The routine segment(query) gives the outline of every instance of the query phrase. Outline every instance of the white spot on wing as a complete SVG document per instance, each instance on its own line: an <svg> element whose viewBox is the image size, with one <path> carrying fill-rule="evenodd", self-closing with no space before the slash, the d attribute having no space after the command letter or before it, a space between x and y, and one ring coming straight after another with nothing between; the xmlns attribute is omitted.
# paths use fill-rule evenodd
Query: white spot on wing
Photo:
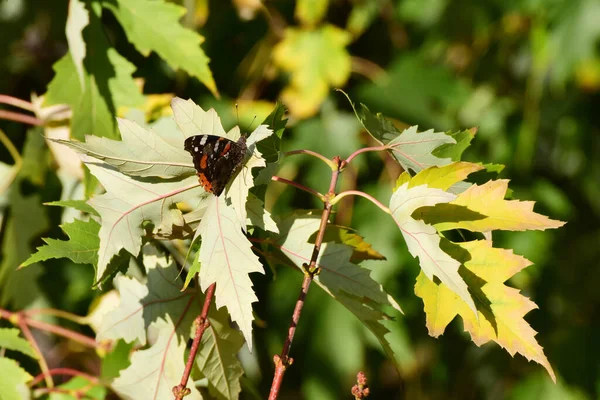
<svg viewBox="0 0 600 400"><path fill-rule="evenodd" d="M214 151L217 152L219 147L219 141L217 141L214 148Z"/></svg>
<svg viewBox="0 0 600 400"><path fill-rule="evenodd" d="M196 146L194 149L195 152L198 152L199 148Z"/></svg>
<svg viewBox="0 0 600 400"><path fill-rule="evenodd" d="M204 145L206 142L208 137L209 136L206 135L202 136L202 137L200 141L200 145Z"/></svg>

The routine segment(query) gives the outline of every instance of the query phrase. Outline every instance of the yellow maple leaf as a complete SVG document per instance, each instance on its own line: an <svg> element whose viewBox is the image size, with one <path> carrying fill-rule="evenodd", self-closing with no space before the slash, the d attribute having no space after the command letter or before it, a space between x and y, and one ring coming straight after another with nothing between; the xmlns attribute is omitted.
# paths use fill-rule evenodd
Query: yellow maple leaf
<svg viewBox="0 0 600 400"><path fill-rule="evenodd" d="M449 245L453 257L462 263L459 272L468 286L476 305L479 318L476 318L469 306L443 283L434 283L422 271L418 277L414 293L423 299L428 330L431 336L438 337L457 314L462 317L465 331L469 333L474 343L479 346L490 341L496 342L513 356L518 353L542 365L556 382L555 374L541 347L534 338L536 333L523 318L530 310L537 308L536 304L520 294L519 290L503 285L507 279L532 263L528 259L514 254L512 250L493 248L491 241L480 240Z"/></svg>
<svg viewBox="0 0 600 400"><path fill-rule="evenodd" d="M533 211L534 201L504 200L508 185L508 180L494 180L481 185L473 185L463 192L454 200L448 204L452 206L462 206L473 212L473 218L456 221L456 208L450 208L425 211L423 217L427 222L433 224L438 231L463 228L475 232L485 232L495 230L511 230L515 231L534 230L542 230L561 227L565 222L553 220ZM452 217L453 221L447 222L445 215Z"/></svg>

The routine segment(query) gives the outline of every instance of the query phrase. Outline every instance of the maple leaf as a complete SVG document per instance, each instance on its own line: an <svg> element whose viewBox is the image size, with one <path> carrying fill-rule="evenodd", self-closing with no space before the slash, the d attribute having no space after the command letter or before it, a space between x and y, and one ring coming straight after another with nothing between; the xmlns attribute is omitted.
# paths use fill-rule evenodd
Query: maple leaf
<svg viewBox="0 0 600 400"><path fill-rule="evenodd" d="M68 53L52 66L56 73L48 88L45 98L45 104L69 104L73 112L71 123L71 136L80 140L87 134L114 138L118 137L113 116L119 106L135 106L143 104L143 97L133 79L131 75L135 70L135 66L117 53L111 46L107 39L98 16L102 12L98 6L91 6L89 12L89 23L83 33L84 40L90 50L83 61L84 69L79 69L78 64L82 55ZM78 74L83 71L83 83L81 83Z"/></svg>
<svg viewBox="0 0 600 400"><path fill-rule="evenodd" d="M29 390L25 384L34 378L22 368L19 365L16 361L5 357L0 357L0 370L3 372L0 375L0 392L2 395L2 399L23 399L22 393L29 393Z"/></svg>
<svg viewBox="0 0 600 400"><path fill-rule="evenodd" d="M276 65L283 70L291 74L289 85L282 91L281 97L292 113L299 118L305 118L315 113L322 102L327 96L330 86L342 86L350 76L351 59L345 47L351 41L351 34L332 25L327 24L313 30L302 30L294 28L286 28L284 35L284 39L276 45L273 51L273 58Z"/></svg>
<svg viewBox="0 0 600 400"><path fill-rule="evenodd" d="M205 40L197 33L181 25L180 20L182 15L186 12L186 8L172 3L141 0L116 0L109 2L102 2L102 6L110 10L121 24L128 38L132 43L144 56L148 56L150 52L154 51L174 69L181 68L190 74L198 78L213 94L219 95L211 72L208 66L209 59L199 45Z"/></svg>
<svg viewBox="0 0 600 400"><path fill-rule="evenodd" d="M176 208L177 202L198 198L203 192L194 175L180 181L163 181L155 182L147 180L138 180L120 173L108 164L86 162L86 164L92 173L106 189L106 193L92 198L88 203L100 214L102 225L99 232L100 246L98 253L98 265L96 275L97 281L101 281L107 270L106 268L113 257L123 248L136 257L139 252L145 232L142 226L143 222L151 222L154 226L153 232L159 234L165 231L169 232L175 227L182 230L185 224L181 211Z"/></svg>
<svg viewBox="0 0 600 400"><path fill-rule="evenodd" d="M342 92L347 98L354 110L356 116L370 135L383 145L388 146L393 156L401 165L405 171L411 170L417 173L432 166L443 166L451 163L454 157L459 156L468 145L470 141L467 135L460 135L446 134L442 132L434 132L433 129L419 133L415 125L400 132L393 123L380 113L373 115L364 104L360 104L361 108L357 109L346 93ZM460 144L455 140L453 136L460 138ZM436 154L437 149L444 150Z"/></svg>
<svg viewBox="0 0 600 400"><path fill-rule="evenodd" d="M209 382L209 392L216 394L218 398L233 399L238 399L241 388L240 379L243 374L243 370L237 354L243 344L244 340L240 332L230 326L227 312L223 309L217 312L212 306L209 315L210 324L203 334L196 360L196 365Z"/></svg>
<svg viewBox="0 0 600 400"><path fill-rule="evenodd" d="M172 388L179 384L185 368L184 360L186 347L186 341L179 338L175 333L176 329L168 313L164 319L160 319L149 326L150 334L156 339L150 347L133 353L130 366L121 371L120 375L111 384L112 389L124 398L133 400L138 399L156 400L169 399L173 397ZM201 396L190 378L186 384L187 388L191 390L190 394L186 398L200 400Z"/></svg>
<svg viewBox="0 0 600 400"><path fill-rule="evenodd" d="M155 131L151 129L146 129L133 121L117 118L118 124L121 135L121 141L93 136L86 136L86 141L82 142L63 140L56 140L56 142L64 144L82 153L103 161L114 166L121 172L128 175L145 177L154 176L165 178L171 178L195 174L195 170L188 152L184 150L184 136L176 130L164 131Z"/></svg>
<svg viewBox="0 0 600 400"><path fill-rule="evenodd" d="M46 245L37 248L37 252L33 254L25 261L19 267L25 267L36 262L43 261L53 258L68 258L77 263L97 265L99 244L100 244L98 233L100 229L100 224L92 219L85 221L75 219L73 222L61 226L62 230L69 236L69 240L65 241L48 238L43 239Z"/></svg>
<svg viewBox="0 0 600 400"><path fill-rule="evenodd" d="M20 330L15 328L0 328L0 348L9 350L18 351L26 355L35 359L39 359L38 355L32 346L28 341L24 339L19 336Z"/></svg>
<svg viewBox="0 0 600 400"><path fill-rule="evenodd" d="M384 291L381 285L370 277L370 271L350 262L354 249L348 245L328 242L322 244L317 264L321 269L320 274L315 277L315 282L332 297L338 301L359 318L376 337L388 355L394 360L394 353L385 336L389 331L381 322L390 317L381 310L383 305L391 306L401 312L400 307L392 297ZM275 244L291 262L303 272L303 264L310 262L314 246L309 240L319 228L320 218L310 213L302 212L293 214L280 224L280 235Z"/></svg>
<svg viewBox="0 0 600 400"><path fill-rule="evenodd" d="M518 272L532 263L520 256L513 254L512 250L493 248L491 241L481 240L449 245L452 252L466 270L462 275L475 295L478 318L475 317L466 303L443 283L435 283L422 272L417 279L414 292L423 299L429 334L436 337L442 334L447 326L457 314L464 320L464 328L471 336L473 342L479 346L491 340L496 342L512 355L518 352L528 359L533 360L544 366L554 381L556 381L554 373L540 346L534 339L536 333L522 317L537 306L517 290L504 285L505 281Z"/></svg>
<svg viewBox="0 0 600 400"><path fill-rule="evenodd" d="M179 334L184 338L189 332L191 321L181 322L182 316L189 314L188 319L200 313L199 307L194 301L194 307L190 310L190 303L194 293L189 290L181 294L180 287L176 284L179 271L173 260L169 261L152 246L146 245L144 249L144 263L147 273L147 282L141 282L137 279L125 276L117 276L114 281L120 295L120 302L116 306L112 303L113 309L105 311L97 328L97 340L115 340L122 339L129 343L134 342L144 346L148 341L147 334L150 325L160 320L164 320L168 317L179 322L177 328Z"/></svg>
<svg viewBox="0 0 600 400"><path fill-rule="evenodd" d="M250 349L252 348L252 325L253 317L251 304L258 300L252 288L252 282L247 274L254 272L265 272L256 255L252 252L250 243L242 232L242 226L237 219L235 209L226 203L225 197L212 196L209 200L208 207L195 234L202 236L202 244L197 257L202 266L200 270L200 284L203 292L212 284L216 283L215 299L217 308L226 306L233 321L238 324Z"/></svg>
<svg viewBox="0 0 600 400"><path fill-rule="evenodd" d="M459 195L445 207L435 207L419 210L423 219L436 227L440 231L463 228L475 232L485 232L495 230L511 230L515 231L534 230L544 230L550 228L557 228L563 226L564 222L554 220L533 211L534 201L504 200L508 186L508 180L494 180L481 185L473 185ZM467 209L470 213L457 214L457 206ZM461 220L456 217L465 217Z"/></svg>
<svg viewBox="0 0 600 400"><path fill-rule="evenodd" d="M447 203L455 199L456 195L437 188L431 188L424 184L412 188L409 181L399 186L392 195L390 202L391 214L405 240L409 251L414 257L418 257L421 269L429 279L433 280L434 276L441 280L465 302L474 313L476 313L475 305L465 282L458 271L460 263L445 252L440 247L440 236L434 227L412 217L412 213L417 209L424 206L430 206L440 203ZM415 178L419 179L419 173Z"/></svg>

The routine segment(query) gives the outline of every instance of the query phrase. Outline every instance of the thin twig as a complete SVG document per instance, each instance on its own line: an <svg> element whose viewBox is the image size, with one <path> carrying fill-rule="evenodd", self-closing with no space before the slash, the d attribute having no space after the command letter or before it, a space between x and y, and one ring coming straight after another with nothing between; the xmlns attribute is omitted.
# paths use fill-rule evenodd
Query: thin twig
<svg viewBox="0 0 600 400"><path fill-rule="evenodd" d="M300 149L302 150L297 150L286 152L285 151L284 156L287 156L299 154L304 154L313 156L321 160L327 164L332 170L332 171L336 171L337 167L331 160L320 154L316 152L310 150L304 149Z"/></svg>
<svg viewBox="0 0 600 400"><path fill-rule="evenodd" d="M17 112L8 111L4 110L0 110L0 119L12 120L13 121L20 122L32 125L40 126L44 126L44 121L35 117L27 115L22 114Z"/></svg>
<svg viewBox="0 0 600 400"><path fill-rule="evenodd" d="M54 325L41 321L26 317L22 320L29 326L61 336L77 342L91 348L101 348L105 345L100 344L94 339L74 331L58 326Z"/></svg>
<svg viewBox="0 0 600 400"><path fill-rule="evenodd" d="M382 151L387 150L391 147L390 146L384 145L380 146L370 147L365 147L358 150L353 153L345 160L346 164L347 164L353 159L360 154L367 152L376 151Z"/></svg>
<svg viewBox="0 0 600 400"><path fill-rule="evenodd" d="M34 107L32 103L11 96L5 95L0 94L0 103L7 104L26 110L32 112L34 112Z"/></svg>
<svg viewBox="0 0 600 400"><path fill-rule="evenodd" d="M334 205L338 202L343 198L350 195L354 195L363 197L369 200L378 207L382 210L388 214L391 214L391 210L386 206L372 196L364 192L356 190L349 190L340 193L330 200L333 205Z"/></svg>
<svg viewBox="0 0 600 400"><path fill-rule="evenodd" d="M286 369L293 363L293 359L289 355L291 346L300 317L308 290L314 278L320 271L316 263L323 241L327 225L333 205L330 200L335 197L335 190L340 173L345 163L337 156L333 158L332 162L336 167L332 174L329 190L325 197L324 208L322 213L320 225L310 261L309 265L304 265L305 273L300 293L294 309L291 323L288 329L288 335L284 343L281 355L274 355L275 371L269 396L269 400L275 400L278 396Z"/></svg>
<svg viewBox="0 0 600 400"><path fill-rule="evenodd" d="M305 186L299 183L277 176L273 176L271 179L278 182L284 183L302 190L314 195L318 197L321 201L325 201L325 199L323 195L319 192L311 188Z"/></svg>
<svg viewBox="0 0 600 400"><path fill-rule="evenodd" d="M61 375L78 376L88 380L89 381L94 384L99 384L100 382L98 378L80 371L69 368L55 368L47 371L49 375ZM28 382L28 386L32 387L36 385L44 379L44 374L40 374L34 378L31 382Z"/></svg>
<svg viewBox="0 0 600 400"><path fill-rule="evenodd" d="M49 371L48 365L41 350L38 345L29 328L25 322L25 318L23 318L18 321L18 325L26 339L31 345L33 347L39 358L38 363L42 372L45 381L48 388L54 388L54 382L51 375Z"/></svg>
<svg viewBox="0 0 600 400"><path fill-rule="evenodd" d="M201 314L195 319L196 330L192 345L180 383L178 386L173 387L172 391L176 400L182 400L184 396L190 394L191 390L186 386L190 376L203 334L210 324L208 317L210 306L213 300L216 286L216 283L212 283L207 289Z"/></svg>

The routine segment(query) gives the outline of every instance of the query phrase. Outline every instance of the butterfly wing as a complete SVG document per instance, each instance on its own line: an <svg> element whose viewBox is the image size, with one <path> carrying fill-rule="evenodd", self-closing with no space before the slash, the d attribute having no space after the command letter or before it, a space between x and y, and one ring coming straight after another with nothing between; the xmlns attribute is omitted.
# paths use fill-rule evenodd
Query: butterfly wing
<svg viewBox="0 0 600 400"><path fill-rule="evenodd" d="M200 183L206 191L214 194L218 196L222 193L230 179L237 171L241 165L247 150L245 137L241 137L236 143L226 138L212 135L196 135L186 139L184 149L191 153Z"/></svg>

